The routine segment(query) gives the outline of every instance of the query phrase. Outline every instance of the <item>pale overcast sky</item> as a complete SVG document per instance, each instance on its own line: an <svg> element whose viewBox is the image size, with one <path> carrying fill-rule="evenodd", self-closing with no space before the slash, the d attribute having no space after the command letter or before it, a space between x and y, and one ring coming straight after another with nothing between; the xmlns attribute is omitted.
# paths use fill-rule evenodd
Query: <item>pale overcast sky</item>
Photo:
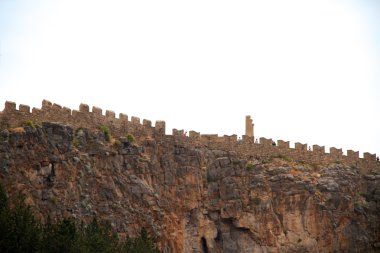
<svg viewBox="0 0 380 253"><path fill-rule="evenodd" d="M255 136L291 141L291 147L296 142L321 145L360 151L380 154L380 0L255 1L161 1L7 0L0 0L0 108L8 100L40 108L42 98L76 110L81 102L133 116L153 120L166 120L168 134L172 128L200 131L205 134L244 134L245 115L252 115L255 125Z"/></svg>

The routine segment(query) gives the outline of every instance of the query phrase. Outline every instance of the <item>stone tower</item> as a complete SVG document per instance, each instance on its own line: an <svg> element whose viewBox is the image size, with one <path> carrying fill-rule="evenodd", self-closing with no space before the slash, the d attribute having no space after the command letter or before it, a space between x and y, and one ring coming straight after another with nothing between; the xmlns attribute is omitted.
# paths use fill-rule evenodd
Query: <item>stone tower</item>
<svg viewBox="0 0 380 253"><path fill-rule="evenodd" d="M249 137L254 137L254 128L253 119L252 121L251 116L247 115L246 118L246 126L245 135Z"/></svg>

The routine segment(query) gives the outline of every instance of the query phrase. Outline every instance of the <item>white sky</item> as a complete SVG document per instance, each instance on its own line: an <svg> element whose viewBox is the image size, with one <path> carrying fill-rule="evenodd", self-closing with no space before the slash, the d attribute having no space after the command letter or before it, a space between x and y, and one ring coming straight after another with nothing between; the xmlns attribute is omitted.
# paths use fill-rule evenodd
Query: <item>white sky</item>
<svg viewBox="0 0 380 253"><path fill-rule="evenodd" d="M172 128L200 131L205 134L244 134L245 115L252 115L255 125L255 136L291 141L291 147L296 142L322 145L340 148L380 154L380 1L373 0L341 1L336 0L300 1L155 1L7 0L0 0L0 107L8 100L40 108L43 98L76 110L81 102L133 116L153 120L165 120L169 134Z"/></svg>

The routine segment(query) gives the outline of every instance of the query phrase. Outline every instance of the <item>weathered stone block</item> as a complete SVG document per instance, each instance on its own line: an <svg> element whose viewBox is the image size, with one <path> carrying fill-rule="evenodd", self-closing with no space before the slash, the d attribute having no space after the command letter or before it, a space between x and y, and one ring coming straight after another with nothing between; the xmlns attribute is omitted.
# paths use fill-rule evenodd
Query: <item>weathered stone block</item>
<svg viewBox="0 0 380 253"><path fill-rule="evenodd" d="M359 159L359 153L358 151L348 150L347 151L347 156L348 158L356 160Z"/></svg>
<svg viewBox="0 0 380 253"><path fill-rule="evenodd" d="M110 110L106 110L106 117L109 118L115 118L115 112Z"/></svg>
<svg viewBox="0 0 380 253"><path fill-rule="evenodd" d="M41 111L41 109L33 107L32 109L32 113L35 114L42 112Z"/></svg>
<svg viewBox="0 0 380 253"><path fill-rule="evenodd" d="M86 104L81 103L79 107L79 111L82 112L89 112L89 106Z"/></svg>
<svg viewBox="0 0 380 253"><path fill-rule="evenodd" d="M277 143L278 147L280 148L289 149L290 145L289 147L289 141L278 140Z"/></svg>
<svg viewBox="0 0 380 253"><path fill-rule="evenodd" d="M155 124L155 132L160 135L165 135L166 128L166 124L165 121L156 121Z"/></svg>
<svg viewBox="0 0 380 253"><path fill-rule="evenodd" d="M272 142L273 143L272 139L267 139L263 137L261 137L260 140L260 144L264 145L265 146L272 146Z"/></svg>
<svg viewBox="0 0 380 253"><path fill-rule="evenodd" d="M192 130L190 131L189 132L189 136L190 138L199 139L200 137L200 133Z"/></svg>
<svg viewBox="0 0 380 253"><path fill-rule="evenodd" d="M42 109L41 107L42 110L49 109L51 108L52 104L50 101L44 99L42 102Z"/></svg>
<svg viewBox="0 0 380 253"><path fill-rule="evenodd" d="M64 115L71 115L71 109L66 107L63 107L62 112Z"/></svg>
<svg viewBox="0 0 380 253"><path fill-rule="evenodd" d="M92 113L95 115L100 115L98 116L102 115L102 109L98 107L93 106L92 109Z"/></svg>
<svg viewBox="0 0 380 253"><path fill-rule="evenodd" d="M140 118L138 117L132 116L131 119L131 123L134 125L140 125Z"/></svg>
<svg viewBox="0 0 380 253"><path fill-rule="evenodd" d="M4 112L5 111L15 111L16 109L16 103L10 101L6 101L5 104Z"/></svg>
<svg viewBox="0 0 380 253"><path fill-rule="evenodd" d="M19 111L21 112L30 113L30 106L21 104L19 106Z"/></svg>
<svg viewBox="0 0 380 253"><path fill-rule="evenodd" d="M334 147L331 147L330 149L330 153L331 155L339 157L343 155L342 149L338 149Z"/></svg>
<svg viewBox="0 0 380 253"><path fill-rule="evenodd" d="M62 106L54 103L52 106L52 109L58 112L61 111L62 111Z"/></svg>
<svg viewBox="0 0 380 253"><path fill-rule="evenodd" d="M149 120L143 119L143 125L149 127L151 127L151 121Z"/></svg>
<svg viewBox="0 0 380 253"><path fill-rule="evenodd" d="M314 145L313 146L313 151L316 152L321 153L325 153L325 147L324 146Z"/></svg>
<svg viewBox="0 0 380 253"><path fill-rule="evenodd" d="M295 144L295 149L298 150L306 151L307 149L307 144L303 144L298 142L296 143Z"/></svg>
<svg viewBox="0 0 380 253"><path fill-rule="evenodd" d="M119 119L124 121L128 121L128 115L123 113L120 113L119 115Z"/></svg>
<svg viewBox="0 0 380 253"><path fill-rule="evenodd" d="M372 154L368 152L364 152L366 153L363 153L363 156L364 160L369 161L376 161L376 154Z"/></svg>

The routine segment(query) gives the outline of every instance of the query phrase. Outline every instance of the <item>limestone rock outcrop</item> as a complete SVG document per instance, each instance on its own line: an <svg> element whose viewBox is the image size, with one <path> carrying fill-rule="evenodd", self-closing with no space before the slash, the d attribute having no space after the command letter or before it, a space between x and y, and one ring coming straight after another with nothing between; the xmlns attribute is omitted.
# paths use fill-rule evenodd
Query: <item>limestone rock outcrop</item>
<svg viewBox="0 0 380 253"><path fill-rule="evenodd" d="M280 157L263 160L245 159L238 152L210 149L205 146L190 145L185 138L165 135L159 138L138 138L133 142L124 136L108 141L103 131L75 128L59 123L45 122L40 126L28 126L0 131L0 182L11 197L22 191L26 196L26 200L40 218L72 216L89 220L94 215L110 220L114 228L120 233L136 234L143 225L155 239L163 252L277 252L380 252L380 172L374 169L365 174L359 173L360 168L337 162L333 163L310 164L294 161Z"/></svg>

